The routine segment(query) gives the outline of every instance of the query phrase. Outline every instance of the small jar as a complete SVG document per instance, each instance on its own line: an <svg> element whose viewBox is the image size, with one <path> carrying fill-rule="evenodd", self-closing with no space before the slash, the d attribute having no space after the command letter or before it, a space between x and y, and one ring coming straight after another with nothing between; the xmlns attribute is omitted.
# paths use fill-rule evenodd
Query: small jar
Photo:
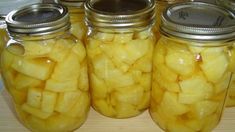
<svg viewBox="0 0 235 132"><path fill-rule="evenodd" d="M70 25L68 12L66 7L55 4L33 4L35 5L26 6L17 10L13 11L7 15L6 21L7 25L7 29L11 37L6 47L3 51L1 58L1 66L3 70L2 74L5 86L12 98L12 101L18 118L22 124L32 131L37 132L65 132L72 131L82 125L86 120L90 104L88 89L87 61L85 48L81 41L72 36L69 31Z"/></svg>
<svg viewBox="0 0 235 132"><path fill-rule="evenodd" d="M155 35L157 40L160 38L159 25L160 27L161 19L161 15L164 10L169 6L172 4L177 3L183 2L194 1L192 0L156 0L156 22L153 28L153 31Z"/></svg>
<svg viewBox="0 0 235 132"><path fill-rule="evenodd" d="M235 25L232 17L232 13L215 5L197 2L187 2L172 5L163 12L162 19L163 21L160 27L161 36L154 49L153 60L153 76L151 98L150 113L152 118L164 131L173 132L209 132L217 126L221 118L232 73L229 69L231 62L231 54L234 49L233 45L235 36Z"/></svg>
<svg viewBox="0 0 235 132"><path fill-rule="evenodd" d="M67 7L69 12L70 16L71 27L70 32L80 40L84 41L85 40L85 36L87 31L87 28L84 21L84 14L85 16L84 9L84 4L85 0L72 0L74 1L68 0L57 0L58 2L59 3Z"/></svg>
<svg viewBox="0 0 235 132"><path fill-rule="evenodd" d="M155 40L152 31L152 26L154 22L154 8L155 2L152 0L141 0L133 2L132 0L122 0L118 1L102 0L98 1L93 0L85 2L85 8L86 20L89 30L86 42L89 66L90 87L91 89L92 105L96 111L106 116L114 118L126 118L138 115L149 107L151 82L152 62L152 53Z"/></svg>
<svg viewBox="0 0 235 132"><path fill-rule="evenodd" d="M229 92L228 97L226 104L227 107L234 107L235 105L235 75L233 74L233 78L232 76ZM231 0L216 0L216 4L226 8L227 9L233 12L235 16L235 1ZM235 61L232 66L231 64L230 70L231 68L231 70L234 74L235 70ZM235 49L232 54L232 60L234 60L235 58Z"/></svg>

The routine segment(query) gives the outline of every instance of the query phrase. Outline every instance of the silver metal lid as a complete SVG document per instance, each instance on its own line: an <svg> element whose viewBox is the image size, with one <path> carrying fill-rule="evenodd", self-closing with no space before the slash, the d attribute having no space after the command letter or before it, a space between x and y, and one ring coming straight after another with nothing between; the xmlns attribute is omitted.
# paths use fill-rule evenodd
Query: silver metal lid
<svg viewBox="0 0 235 132"><path fill-rule="evenodd" d="M154 23L155 19L155 1L153 0L89 0L85 2L85 6L86 22L88 26L93 27L97 27L97 29L115 29L115 31L123 29L138 28L143 28Z"/></svg>
<svg viewBox="0 0 235 132"><path fill-rule="evenodd" d="M234 12L235 12L235 0L216 0L216 4L224 7Z"/></svg>
<svg viewBox="0 0 235 132"><path fill-rule="evenodd" d="M57 0L56 2L65 6L70 7L80 7L78 8L84 7L84 4L86 0Z"/></svg>
<svg viewBox="0 0 235 132"><path fill-rule="evenodd" d="M162 16L162 24L160 27L160 31L165 34L169 35L183 38L188 39L202 40L206 41L211 40L221 40L230 39L235 37L235 20L232 12L229 11L224 8L212 4L197 2L188 2L184 3L180 3L169 6L163 13Z"/></svg>
<svg viewBox="0 0 235 132"><path fill-rule="evenodd" d="M19 9L11 12L7 15L6 20L8 30L11 35L14 34L20 34L39 35L48 34L57 32L69 29L70 27L69 17L67 8L61 5L57 4L34 4L32 5L26 6Z"/></svg>

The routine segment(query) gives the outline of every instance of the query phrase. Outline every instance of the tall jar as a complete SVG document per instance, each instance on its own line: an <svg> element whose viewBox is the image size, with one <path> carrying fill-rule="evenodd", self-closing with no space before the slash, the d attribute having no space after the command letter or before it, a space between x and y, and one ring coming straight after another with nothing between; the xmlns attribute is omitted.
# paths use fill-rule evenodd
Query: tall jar
<svg viewBox="0 0 235 132"><path fill-rule="evenodd" d="M233 74L231 81L229 92L228 101L227 99L226 106L229 107L234 107L235 105L235 75ZM226 9L231 10L234 14L235 16L235 1L231 0L216 0L216 4L226 8ZM234 74L235 70L235 61L233 65L232 64L230 69ZM232 59L235 59L235 49L232 53Z"/></svg>
<svg viewBox="0 0 235 132"><path fill-rule="evenodd" d="M85 40L85 36L87 31L87 28L84 21L84 14L85 16L84 9L84 4L85 0L72 0L74 1L68 0L57 0L58 2L59 3L67 7L69 12L70 17L71 27L70 32L80 40L84 41Z"/></svg>
<svg viewBox="0 0 235 132"><path fill-rule="evenodd" d="M83 46L82 42L74 38L69 32L70 25L68 12L66 8L60 5L54 4L36 4L24 7L9 13L6 19L8 31L11 37L6 47L3 51L1 58L1 66L3 70L3 76L4 84L10 95L11 95L17 117L22 124L32 131L37 132L66 132L71 131L81 126L85 122L88 112L90 103L88 91L88 86L87 63L85 47Z"/></svg>
<svg viewBox="0 0 235 132"><path fill-rule="evenodd" d="M86 21L89 29L86 46L88 55L90 84L92 103L93 108L100 113L106 116L114 118L126 118L138 115L144 111L149 107L151 82L152 62L152 53L155 40L151 28L154 22L154 8L155 2L152 0L139 0L134 2L131 0L122 0L118 1L106 0L95 1L97 0L86 1L85 5Z"/></svg>
<svg viewBox="0 0 235 132"><path fill-rule="evenodd" d="M154 31L157 41L160 37L159 27L161 22L161 17L162 13L166 8L172 4L177 3L183 2L194 1L192 0L155 0L156 4L156 22L153 28L153 33Z"/></svg>
<svg viewBox="0 0 235 132"><path fill-rule="evenodd" d="M232 18L232 13L215 5L197 2L188 2L186 3L176 4L169 7L163 12L161 28L161 37L154 49L153 62L153 76L151 97L150 113L152 118L164 131L173 132L211 132L217 125L221 119L232 72L228 69L231 65L231 51L232 53L235 34L235 25Z"/></svg>

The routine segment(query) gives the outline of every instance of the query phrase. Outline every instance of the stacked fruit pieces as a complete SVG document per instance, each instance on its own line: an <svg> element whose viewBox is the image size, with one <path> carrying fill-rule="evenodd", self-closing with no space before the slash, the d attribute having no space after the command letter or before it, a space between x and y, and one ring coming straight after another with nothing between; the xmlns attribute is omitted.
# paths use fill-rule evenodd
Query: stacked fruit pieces
<svg viewBox="0 0 235 132"><path fill-rule="evenodd" d="M149 106L150 94L151 75L152 67L152 55L154 39L152 37L150 31L142 31L144 32L132 33L125 33L121 34L107 33L98 32L93 34L90 38L88 38L87 50L89 58L89 71L91 88L92 104L95 109L102 114L110 117L119 118L125 118L138 115Z"/></svg>
<svg viewBox="0 0 235 132"><path fill-rule="evenodd" d="M70 31L73 35L77 37L77 39L84 41L87 29L87 28L84 21L85 14L84 13L84 9L77 8L73 7L69 7L70 19L71 23L71 27Z"/></svg>
<svg viewBox="0 0 235 132"><path fill-rule="evenodd" d="M231 72L229 72L228 68L230 64L229 48L225 46L215 47L199 47L191 45L190 42L182 42L164 37L162 37L155 48L154 54L153 69L152 99L150 108L150 112L153 120L159 124L159 126L165 130L173 132L194 132L198 131L207 132L212 130L216 126L220 119L222 113L227 91L231 76Z"/></svg>
<svg viewBox="0 0 235 132"><path fill-rule="evenodd" d="M90 103L89 104L88 83L87 70L86 53L82 43L76 41L69 38L59 38L61 39L54 40L50 39L41 41L26 41L21 44L10 44L7 49L3 51L2 58L3 77L5 85L12 97L14 101L17 114L22 123L32 130L37 131L49 132L54 131L71 131L81 125L85 121Z"/></svg>

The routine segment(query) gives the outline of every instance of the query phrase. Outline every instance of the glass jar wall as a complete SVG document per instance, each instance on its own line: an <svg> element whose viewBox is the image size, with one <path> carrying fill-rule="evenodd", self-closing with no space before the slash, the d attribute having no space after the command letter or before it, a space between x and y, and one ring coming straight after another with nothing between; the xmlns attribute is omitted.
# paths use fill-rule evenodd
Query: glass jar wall
<svg viewBox="0 0 235 132"><path fill-rule="evenodd" d="M221 8L215 5L197 2L189 2L170 6L163 14L162 18L163 22L161 25L161 35L159 40L154 49L153 60L153 76L151 97L150 113L153 120L164 130L170 132L178 132L182 131L189 132L199 132L197 131L207 132L212 131L218 124L222 116L232 72L229 70L232 64L231 59L231 55L233 51L234 36L235 26L231 25L232 19L232 13ZM217 23L218 18L220 15L224 18L221 23ZM205 13L200 18L196 17L202 12ZM206 20L209 16L211 19Z"/></svg>
<svg viewBox="0 0 235 132"><path fill-rule="evenodd" d="M88 89L87 61L85 48L81 41L76 40L68 31L69 29L69 22L67 10L62 6L54 4L35 4L37 5L27 6L15 12L11 12L6 18L9 32L12 37L9 41L7 46L2 53L1 64L4 73L2 73L5 87L11 96L17 116L22 124L32 131L39 132L63 132L72 131L82 125L86 120L90 105ZM56 20L49 15L43 20L43 24L35 25L33 20L24 19L29 17L34 18L39 18L46 15L47 13L52 14L58 19ZM22 29L21 28L26 26L31 28ZM33 11L42 11L37 14ZM15 16L23 14L24 13L24 15L17 17ZM50 25L49 29L44 27ZM39 23L41 21L35 20ZM19 22L16 25L15 22Z"/></svg>
<svg viewBox="0 0 235 132"><path fill-rule="evenodd" d="M154 15L154 1L136 1L133 6L128 5L130 1L126 0L122 0L117 3L107 0L102 0L98 2L87 2L85 6L88 15L86 20L89 26L89 32L86 45L88 55L89 65L90 88L91 88L92 105L96 111L106 116L117 118L126 118L138 115L148 108L150 99L151 78L152 64L152 53L155 40L151 29L154 19L151 15ZM141 4L145 6L140 8L145 12L145 14L138 14L136 7L141 6ZM110 8L103 8L99 5L105 5L108 4ZM123 8L125 10L118 10ZM132 25L130 28L128 24ZM148 16L151 16L149 19ZM143 17L139 16L143 15Z"/></svg>

